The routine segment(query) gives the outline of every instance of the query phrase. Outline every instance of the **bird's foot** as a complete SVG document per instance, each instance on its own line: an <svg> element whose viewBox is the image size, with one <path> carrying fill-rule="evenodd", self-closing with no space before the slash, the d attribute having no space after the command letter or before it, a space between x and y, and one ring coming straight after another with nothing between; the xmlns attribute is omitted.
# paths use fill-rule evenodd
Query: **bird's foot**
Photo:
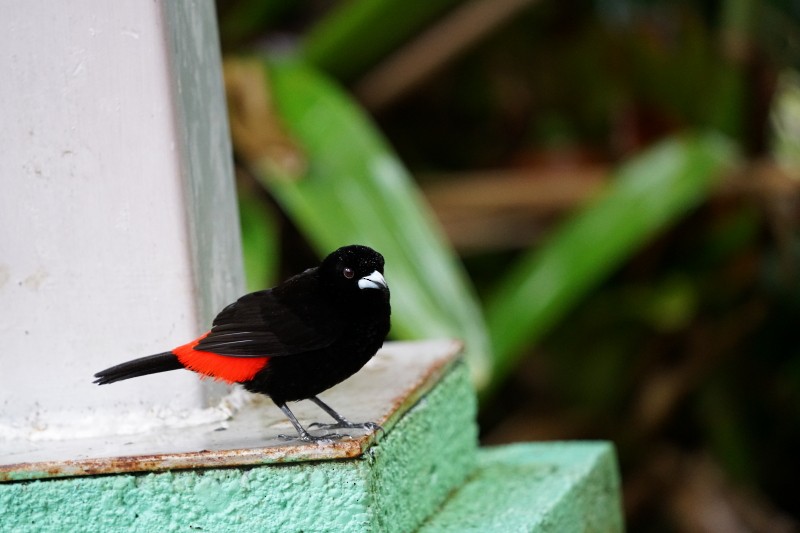
<svg viewBox="0 0 800 533"><path fill-rule="evenodd" d="M382 427L378 424L373 422L352 423L344 419L336 422L337 423L326 424L315 422L309 425L309 427L316 427L322 429L362 429L372 431L384 431Z"/></svg>
<svg viewBox="0 0 800 533"><path fill-rule="evenodd" d="M348 436L346 435L338 433L329 433L322 435L315 436L308 433L295 435L278 434L276 438L287 441L299 440L303 442L331 442Z"/></svg>

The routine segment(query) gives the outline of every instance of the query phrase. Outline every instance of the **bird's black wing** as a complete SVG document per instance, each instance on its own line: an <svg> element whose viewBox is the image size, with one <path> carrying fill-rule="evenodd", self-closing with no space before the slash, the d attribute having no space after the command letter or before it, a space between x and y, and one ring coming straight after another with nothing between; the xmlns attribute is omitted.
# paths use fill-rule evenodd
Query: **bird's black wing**
<svg viewBox="0 0 800 533"><path fill-rule="evenodd" d="M290 280L278 289L265 290L246 295L224 309L215 319L211 331L195 346L194 350L239 357L286 356L326 347L336 340L342 330L341 315L335 312L325 300L320 298L315 290L315 280L306 278L302 274Z"/></svg>

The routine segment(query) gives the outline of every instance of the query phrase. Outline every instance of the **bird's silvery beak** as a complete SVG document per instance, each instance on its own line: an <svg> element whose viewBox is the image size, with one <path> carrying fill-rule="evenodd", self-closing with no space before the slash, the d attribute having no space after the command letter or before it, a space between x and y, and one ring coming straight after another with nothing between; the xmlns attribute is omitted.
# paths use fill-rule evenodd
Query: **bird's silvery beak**
<svg viewBox="0 0 800 533"><path fill-rule="evenodd" d="M382 274L376 270L367 276L360 278L358 282L359 289L387 289L388 286Z"/></svg>

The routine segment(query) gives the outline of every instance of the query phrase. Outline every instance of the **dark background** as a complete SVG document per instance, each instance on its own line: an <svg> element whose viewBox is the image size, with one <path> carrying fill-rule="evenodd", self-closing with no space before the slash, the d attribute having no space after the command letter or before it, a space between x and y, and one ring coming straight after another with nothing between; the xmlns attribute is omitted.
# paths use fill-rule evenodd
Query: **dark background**
<svg viewBox="0 0 800 533"><path fill-rule="evenodd" d="M623 475L626 519L630 531L797 531L800 518L800 323L798 212L800 132L800 4L787 0L672 1L640 0L485 2L478 24L456 24L464 9L481 2L373 2L376 20L337 43L320 43L320 29L357 23L360 2L218 0L221 38L226 58L259 52L271 55L300 54L342 86L369 113L430 202L482 299L519 255L543 245L551 231L575 213L606 184L613 169L664 138L690 131L714 131L734 141L742 157L694 208L633 253L518 359L508 378L482 399L480 422L483 444L555 439L610 439L616 443ZM276 276L306 266L313 255L305 237L248 173L237 151L242 204L260 203L274 214L274 238L262 239L256 254L281 250L282 263L271 269L248 269L251 285L263 286ZM436 35L424 54L413 54L415 41ZM392 62L406 52L405 70Z"/></svg>

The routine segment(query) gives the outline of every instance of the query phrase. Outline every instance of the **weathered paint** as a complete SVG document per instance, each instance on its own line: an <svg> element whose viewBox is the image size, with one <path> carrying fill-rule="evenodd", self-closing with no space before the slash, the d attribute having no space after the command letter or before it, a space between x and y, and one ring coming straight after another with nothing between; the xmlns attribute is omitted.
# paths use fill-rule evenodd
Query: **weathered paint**
<svg viewBox="0 0 800 533"><path fill-rule="evenodd" d="M124 474L44 480L0 484L0 529L17 532L57 530L62 531L258 531L269 532L414 531L466 478L475 466L477 439L475 396L464 363L456 365L388 430L386 436L357 459L262 466L188 470L143 474Z"/></svg>
<svg viewBox="0 0 800 533"><path fill-rule="evenodd" d="M279 434L295 435L294 429L272 402L260 395L253 395L250 403L227 422L129 435L115 435L69 441L46 441L34 443L24 440L0 442L0 481L158 470L249 465L313 460L350 458L358 456L383 434L358 430L347 431L353 437L320 445L280 439ZM458 355L462 344L450 340L387 343L363 370L342 384L323 394L323 398L351 420L376 422L388 432L403 414L434 386ZM313 420L326 420L326 415L310 402L299 402L294 410L306 426ZM102 389L97 388L98 401L102 401Z"/></svg>
<svg viewBox="0 0 800 533"><path fill-rule="evenodd" d="M185 208L188 224L198 322L197 326L202 331L208 328L215 315L231 301L231 295L239 296L244 288L244 278L238 209L235 191L231 141L221 66L221 54L214 3L208 0L182 0L178 2L164 1L159 3L164 19L170 71L169 75L175 112L176 150L179 155L186 199Z"/></svg>

